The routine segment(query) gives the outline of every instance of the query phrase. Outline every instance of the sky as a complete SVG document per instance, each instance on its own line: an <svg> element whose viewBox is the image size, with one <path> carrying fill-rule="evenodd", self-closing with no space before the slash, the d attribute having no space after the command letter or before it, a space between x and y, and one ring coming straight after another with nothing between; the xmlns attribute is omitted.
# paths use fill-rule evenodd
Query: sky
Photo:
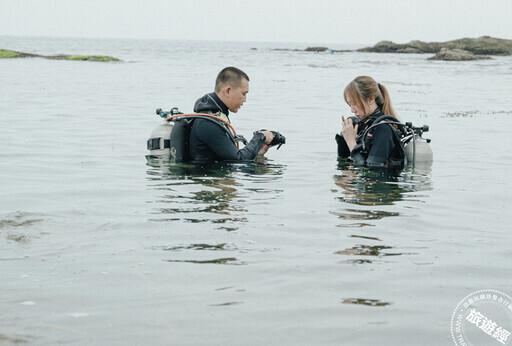
<svg viewBox="0 0 512 346"><path fill-rule="evenodd" d="M252 0L39 0L0 0L0 36L30 36L155 39L198 40L217 40L228 41L374 44L382 40L404 43L414 40L431 41L446 41L466 37L478 37L486 35L499 38L512 39L512 0Z"/></svg>

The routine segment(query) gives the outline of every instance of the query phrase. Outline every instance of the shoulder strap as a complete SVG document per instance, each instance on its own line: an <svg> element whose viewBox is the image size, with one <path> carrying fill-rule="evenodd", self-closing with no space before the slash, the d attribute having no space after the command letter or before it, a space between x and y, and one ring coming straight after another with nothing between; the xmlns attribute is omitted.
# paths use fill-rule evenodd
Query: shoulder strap
<svg viewBox="0 0 512 346"><path fill-rule="evenodd" d="M403 147L401 139L406 133L405 129L405 125L399 121L396 117L389 115L382 115L375 120L363 133L361 142L363 146L363 151L369 150L369 142L370 142L367 138L368 134L373 133L374 129L378 126L383 125L389 125L391 128L395 138L400 146Z"/></svg>
<svg viewBox="0 0 512 346"><path fill-rule="evenodd" d="M167 121L171 121L178 118L199 118L206 119L215 123L221 127L228 135L231 140L236 144L237 148L239 148L239 144L237 140L238 136L234 128L229 122L222 118L213 114L205 113L190 113L186 114L181 114L170 116L166 118Z"/></svg>

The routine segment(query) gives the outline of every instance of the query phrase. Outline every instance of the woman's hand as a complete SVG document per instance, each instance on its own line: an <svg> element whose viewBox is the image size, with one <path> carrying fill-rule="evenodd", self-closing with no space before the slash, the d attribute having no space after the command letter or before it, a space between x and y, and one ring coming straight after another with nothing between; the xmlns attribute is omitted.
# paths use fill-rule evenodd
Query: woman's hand
<svg viewBox="0 0 512 346"><path fill-rule="evenodd" d="M350 151L354 150L353 149L356 145L356 137L359 124L357 124L354 126L351 118L345 119L343 115L342 118L342 130L341 130L343 137L345 140Z"/></svg>

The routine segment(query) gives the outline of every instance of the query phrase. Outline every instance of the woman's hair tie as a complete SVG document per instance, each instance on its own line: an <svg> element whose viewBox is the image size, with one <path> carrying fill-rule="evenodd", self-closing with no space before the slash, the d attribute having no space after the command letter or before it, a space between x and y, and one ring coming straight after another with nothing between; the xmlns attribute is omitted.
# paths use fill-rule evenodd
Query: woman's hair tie
<svg viewBox="0 0 512 346"><path fill-rule="evenodd" d="M381 89L381 84L380 83L376 83L378 84L378 88Z"/></svg>

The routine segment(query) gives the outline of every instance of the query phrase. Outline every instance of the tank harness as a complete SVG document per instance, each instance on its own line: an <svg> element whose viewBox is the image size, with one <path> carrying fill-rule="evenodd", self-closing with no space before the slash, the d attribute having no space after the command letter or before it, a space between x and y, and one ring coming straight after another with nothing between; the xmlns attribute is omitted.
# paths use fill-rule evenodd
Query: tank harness
<svg viewBox="0 0 512 346"><path fill-rule="evenodd" d="M397 147L397 155L389 159L391 166L405 166L405 164L411 164L414 166L418 161L425 162L432 162L432 152L428 146L431 140L422 138L423 133L429 131L428 124L421 127L414 127L411 122L401 123L397 118L390 115L382 115L376 119L368 128L364 130L362 134L359 134L357 140L360 143L355 147L360 147L360 151L366 158L371 150L372 143L371 139L374 131L377 126L386 125L390 126L392 130L394 142ZM421 161L418 153L420 148L422 156Z"/></svg>
<svg viewBox="0 0 512 346"><path fill-rule="evenodd" d="M150 139L147 140L147 149L151 151L156 151L160 154L166 155L169 150L169 159L172 163L181 162L186 162L190 160L189 153L189 140L191 127L194 121L199 118L210 121L221 127L235 145L239 148L239 141L247 145L247 140L242 136L237 134L233 126L227 121L218 115L207 113L180 113L177 108L173 108L170 112L165 112L158 108L156 113L165 119L165 123L159 126L165 126L164 130L159 132L155 130Z"/></svg>

